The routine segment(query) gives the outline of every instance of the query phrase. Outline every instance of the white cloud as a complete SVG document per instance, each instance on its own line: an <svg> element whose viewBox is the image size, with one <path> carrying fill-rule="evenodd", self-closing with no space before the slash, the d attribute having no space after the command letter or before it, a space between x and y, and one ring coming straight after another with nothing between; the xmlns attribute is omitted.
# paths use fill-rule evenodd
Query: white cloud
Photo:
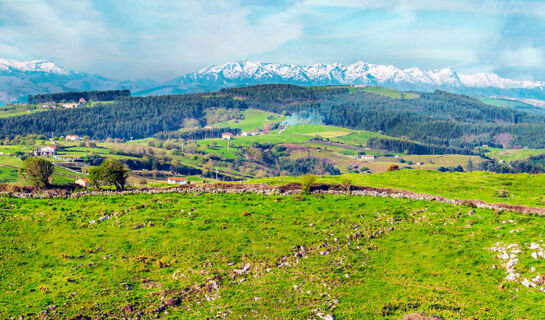
<svg viewBox="0 0 545 320"><path fill-rule="evenodd" d="M107 16L94 8L91 0L0 0L0 21L5 22L0 27L0 56L9 55L4 58L19 58L50 59L77 70L103 74L115 78L155 77L165 79L193 70L199 66L240 58L270 50L286 42L297 38L302 32L302 25L294 21L293 16L282 11L253 17L252 11L235 1L220 0L216 1L190 0L186 1L149 0L129 1L120 5L129 9L120 13L127 15L137 12L140 16L132 21L132 25L120 25L107 20ZM9 43L6 39L18 39Z"/></svg>
<svg viewBox="0 0 545 320"><path fill-rule="evenodd" d="M419 11L442 11L457 12L478 13L504 15L509 14L513 14L529 16L545 17L545 3L540 0L379 0L345 0L341 1L335 0L304 0L305 5L316 6L345 7L349 8L370 9L398 10Z"/></svg>
<svg viewBox="0 0 545 320"><path fill-rule="evenodd" d="M517 49L511 49L505 50L501 53L499 62L501 66L505 67L526 68L545 68L545 59L544 52L538 48L532 47L524 47Z"/></svg>

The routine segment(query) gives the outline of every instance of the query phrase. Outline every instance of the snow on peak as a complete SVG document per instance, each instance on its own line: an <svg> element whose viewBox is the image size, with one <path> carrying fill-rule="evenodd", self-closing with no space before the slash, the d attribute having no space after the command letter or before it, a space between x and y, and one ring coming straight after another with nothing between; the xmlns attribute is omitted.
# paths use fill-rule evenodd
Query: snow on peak
<svg viewBox="0 0 545 320"><path fill-rule="evenodd" d="M52 62L44 60L20 61L8 59L0 58L0 70L5 71L12 71L35 72L42 72L60 74L64 75L70 73L70 71L63 67L59 66Z"/></svg>
<svg viewBox="0 0 545 320"><path fill-rule="evenodd" d="M505 89L510 88L520 88L531 89L545 87L545 82L519 81L502 78L492 73L460 74L448 68L439 69L428 71L422 70L416 67L404 69L391 65L376 65L363 61L359 61L349 65L344 65L339 63L303 65L263 63L245 59L237 62L232 62L221 65L207 67L200 70L194 75L230 81L241 80L257 82L261 80L274 80L278 82L283 82L301 84L354 84L377 85L387 84L406 85L415 85L421 87L457 88L464 87L474 87L478 88L493 87Z"/></svg>

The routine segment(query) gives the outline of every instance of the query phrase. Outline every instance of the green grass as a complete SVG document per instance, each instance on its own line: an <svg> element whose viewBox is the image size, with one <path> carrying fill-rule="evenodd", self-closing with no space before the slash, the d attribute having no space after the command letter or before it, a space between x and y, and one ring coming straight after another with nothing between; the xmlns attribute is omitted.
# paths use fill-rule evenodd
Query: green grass
<svg viewBox="0 0 545 320"><path fill-rule="evenodd" d="M388 97L395 99L402 99L400 98L408 99L412 99L420 97L415 93L401 91L392 89L370 86L372 87L355 88L351 88L352 90L356 90L360 89L362 91L369 92L367 93L372 93Z"/></svg>
<svg viewBox="0 0 545 320"><path fill-rule="evenodd" d="M488 157L494 158L499 160L510 161L522 160L534 156L545 154L545 149L508 149L492 148L488 148L489 152L486 153Z"/></svg>
<svg viewBox="0 0 545 320"><path fill-rule="evenodd" d="M435 195L439 195L451 198L473 200L477 199L493 203L506 203L536 207L545 207L545 174L499 174L484 172L456 173L442 173L437 171L421 170L400 170L376 174L347 174L339 176L323 176L318 179L319 182L328 183L340 183L345 179L349 179L355 185L400 189ZM289 182L299 182L300 178L296 177L275 177L251 180L249 182L260 182L274 184L283 184ZM509 192L506 196L500 196L502 190Z"/></svg>
<svg viewBox="0 0 545 320"><path fill-rule="evenodd" d="M482 102L489 105L503 107L507 107L541 114L545 114L545 109L535 106L519 101L487 97L479 97L478 99Z"/></svg>
<svg viewBox="0 0 545 320"><path fill-rule="evenodd" d="M49 109L44 109L38 106L34 105L14 105L10 106L0 106L0 118L5 118L17 116L30 114L38 112L46 111Z"/></svg>
<svg viewBox="0 0 545 320"><path fill-rule="evenodd" d="M342 88L347 88L351 93L356 92L366 92L384 96L389 97L395 99L399 99L403 98L406 99L410 99L419 98L418 94L410 92L401 91L393 89L386 88L373 86L354 86L342 85L340 86L311 86L310 88L317 90L326 90Z"/></svg>
<svg viewBox="0 0 545 320"><path fill-rule="evenodd" d="M318 318L317 313L334 315L336 319L401 319L404 314L422 312L440 316L445 319L543 319L542 293L505 280L505 272L491 266L500 264L495 253L488 250L495 242L512 243L538 242L545 231L543 218L477 209L473 215L468 215L470 208L418 201L364 197L327 196L295 197L223 194L180 195L180 194L87 197L79 199L25 199L3 198L0 203L0 318L27 316L34 318L49 306L57 306L49 318L69 319L81 314L95 318L133 318L142 311L138 318L203 319L225 314L229 318L309 319ZM545 272L543 261L530 259L525 252L516 268L526 277L530 266L535 266L537 274ZM180 297L179 305L157 312L166 300ZM305 248L302 258L294 256L299 245ZM516 219L517 225L503 225L502 220ZM248 272L234 272L247 264ZM513 228L524 228L521 232L511 233Z"/></svg>
<svg viewBox="0 0 545 320"><path fill-rule="evenodd" d="M278 122L283 121L285 117L272 113L264 111L253 109L247 109L242 111L241 112L244 118L245 119L239 120L232 120L218 123L214 124L214 127L225 127L238 128L244 131L250 131L262 129L265 124L270 123L272 124Z"/></svg>
<svg viewBox="0 0 545 320"><path fill-rule="evenodd" d="M0 165L0 183L7 183L17 181L18 177L18 173L17 169L6 167Z"/></svg>
<svg viewBox="0 0 545 320"><path fill-rule="evenodd" d="M487 104L495 106L508 107L532 107L532 106L522 102L510 100L501 99L488 97L480 97L477 99L486 104Z"/></svg>

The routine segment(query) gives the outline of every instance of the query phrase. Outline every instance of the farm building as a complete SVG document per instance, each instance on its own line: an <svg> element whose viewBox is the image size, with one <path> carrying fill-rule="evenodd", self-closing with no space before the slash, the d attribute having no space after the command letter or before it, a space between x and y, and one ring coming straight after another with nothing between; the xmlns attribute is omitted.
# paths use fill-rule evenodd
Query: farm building
<svg viewBox="0 0 545 320"><path fill-rule="evenodd" d="M88 187L90 186L90 182L89 179L84 178L82 179L77 179L75 182L76 184L81 186L84 187Z"/></svg>
<svg viewBox="0 0 545 320"><path fill-rule="evenodd" d="M360 155L360 159L368 161L373 161L377 158L376 157L375 155L368 155L362 154L364 155Z"/></svg>
<svg viewBox="0 0 545 320"><path fill-rule="evenodd" d="M168 177L167 180L168 184L172 184L181 185L188 184L188 181L186 177Z"/></svg>
<svg viewBox="0 0 545 320"><path fill-rule="evenodd" d="M82 104L86 103L87 102L83 97L79 99L79 103Z"/></svg>
<svg viewBox="0 0 545 320"><path fill-rule="evenodd" d="M222 139L227 140L231 140L233 138L233 134L229 132L225 133L222 134Z"/></svg>
<svg viewBox="0 0 545 320"><path fill-rule="evenodd" d="M48 146L41 148L39 153L41 157L42 156L52 156L56 154L57 152L57 148L54 146Z"/></svg>
<svg viewBox="0 0 545 320"><path fill-rule="evenodd" d="M77 135L67 135L66 138L67 141L77 141L82 140L81 137L80 137Z"/></svg>

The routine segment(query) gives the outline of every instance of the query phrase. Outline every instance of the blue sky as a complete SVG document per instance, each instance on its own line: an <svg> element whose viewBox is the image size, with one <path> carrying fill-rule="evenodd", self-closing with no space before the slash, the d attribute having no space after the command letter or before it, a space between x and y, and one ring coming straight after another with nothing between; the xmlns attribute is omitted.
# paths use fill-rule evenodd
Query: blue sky
<svg viewBox="0 0 545 320"><path fill-rule="evenodd" d="M494 72L513 79L545 80L545 1L519 0L372 0L213 0L0 0L0 57L23 60L34 59L48 59L75 70L99 74L116 79L151 78L164 81L202 67L245 58L266 62L310 64L338 62L348 64L361 60L373 63L430 69L448 67L460 72Z"/></svg>

